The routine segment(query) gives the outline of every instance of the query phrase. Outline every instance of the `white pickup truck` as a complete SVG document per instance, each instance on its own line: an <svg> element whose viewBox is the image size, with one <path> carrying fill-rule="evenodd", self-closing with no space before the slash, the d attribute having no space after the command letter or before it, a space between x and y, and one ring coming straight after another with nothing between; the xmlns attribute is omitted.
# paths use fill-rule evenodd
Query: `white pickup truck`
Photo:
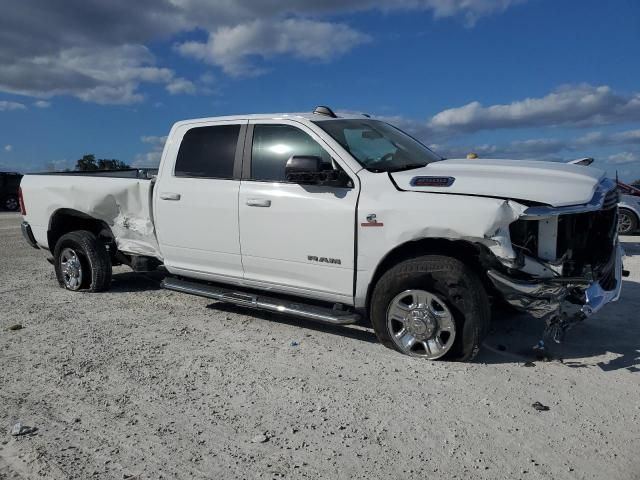
<svg viewBox="0 0 640 480"><path fill-rule="evenodd" d="M157 176L147 179L132 171L91 174L81 172L25 175L20 192L24 236L32 246L50 251L60 286L73 291L102 292L110 287L112 265L128 264L135 270L166 269L165 288L249 307L268 310L335 324L349 324L368 317L381 343L403 353L428 359L471 359L489 330L492 300L502 300L547 321L548 331L557 340L572 323L586 318L620 296L623 254L617 239L617 194L614 183L592 167L532 161L442 159L416 140L386 122L363 115L336 116L328 107L319 107L309 114L248 115L180 121L173 126L166 142Z"/></svg>

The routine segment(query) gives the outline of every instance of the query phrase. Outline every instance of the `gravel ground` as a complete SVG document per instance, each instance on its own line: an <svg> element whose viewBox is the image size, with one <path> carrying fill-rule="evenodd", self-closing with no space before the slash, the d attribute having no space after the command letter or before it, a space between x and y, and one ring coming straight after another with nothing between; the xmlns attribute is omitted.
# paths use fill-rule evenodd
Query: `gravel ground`
<svg viewBox="0 0 640 480"><path fill-rule="evenodd" d="M43 252L30 249L21 238L18 214L0 214L0 426L0 478L102 479L241 478L350 478L625 479L640 478L640 357L640 245L638 236L624 238L631 278L625 279L622 299L571 331L565 344L552 346L550 361L537 361L531 347L538 341L543 325L523 316L497 315L483 350L473 363L426 362L399 355L379 345L370 329L363 327L328 327L213 303L207 300L158 289L158 277L137 275L118 267L110 293L76 294L59 289ZM39 428L35 434L12 438L9 432L16 422ZM550 408L539 412L531 406L538 401Z"/></svg>

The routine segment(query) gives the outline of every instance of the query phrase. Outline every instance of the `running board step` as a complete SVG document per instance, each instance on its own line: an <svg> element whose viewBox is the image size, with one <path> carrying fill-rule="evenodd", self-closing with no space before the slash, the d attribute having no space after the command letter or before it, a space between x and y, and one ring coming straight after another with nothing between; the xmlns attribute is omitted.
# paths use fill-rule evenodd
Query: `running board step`
<svg viewBox="0 0 640 480"><path fill-rule="evenodd" d="M351 324L355 323L360 319L360 315L347 311L322 307L314 305L293 302L286 300L238 291L216 286L169 277L163 280L161 284L163 288L175 291L208 298L245 307L275 312L299 317L318 322L339 325Z"/></svg>

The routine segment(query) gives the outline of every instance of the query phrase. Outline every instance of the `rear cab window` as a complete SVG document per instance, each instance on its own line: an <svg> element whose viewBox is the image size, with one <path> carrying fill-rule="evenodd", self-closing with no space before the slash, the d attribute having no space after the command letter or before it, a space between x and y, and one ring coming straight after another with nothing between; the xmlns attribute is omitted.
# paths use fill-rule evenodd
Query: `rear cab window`
<svg viewBox="0 0 640 480"><path fill-rule="evenodd" d="M233 179L236 151L240 134L241 125L237 124L230 124L190 128L184 135L177 155L174 172L175 177L193 177L200 178Z"/></svg>

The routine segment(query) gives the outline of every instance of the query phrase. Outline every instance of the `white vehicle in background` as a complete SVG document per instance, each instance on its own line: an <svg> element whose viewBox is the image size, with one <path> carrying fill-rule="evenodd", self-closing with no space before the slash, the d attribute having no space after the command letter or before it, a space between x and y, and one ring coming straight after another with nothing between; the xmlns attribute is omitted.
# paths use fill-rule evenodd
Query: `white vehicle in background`
<svg viewBox="0 0 640 480"><path fill-rule="evenodd" d="M97 292L109 289L112 265L127 264L135 270L166 269L165 288L240 305L335 324L349 324L368 317L381 343L403 353L428 359L469 359L477 352L490 324L490 298L501 299L548 322L548 330L557 340L572 323L586 318L621 295L622 259L616 231L618 195L615 184L598 169L557 163L492 160L443 159L405 133L387 123L361 115L336 116L328 107L319 107L312 113L231 116L177 122L169 133L156 179L140 178L136 170L95 175L80 173L26 175L20 193L24 236L32 246L50 251L59 284L68 290Z"/></svg>
<svg viewBox="0 0 640 480"><path fill-rule="evenodd" d="M618 233L624 235L630 235L637 231L640 224L640 188L616 180L619 195L618 212ZM594 162L594 158L582 158L567 162L572 164L588 166Z"/></svg>
<svg viewBox="0 0 640 480"><path fill-rule="evenodd" d="M625 235L632 234L637 231L640 225L640 188L618 181L618 189L620 196L620 200L618 204L619 213L618 228L618 233Z"/></svg>

